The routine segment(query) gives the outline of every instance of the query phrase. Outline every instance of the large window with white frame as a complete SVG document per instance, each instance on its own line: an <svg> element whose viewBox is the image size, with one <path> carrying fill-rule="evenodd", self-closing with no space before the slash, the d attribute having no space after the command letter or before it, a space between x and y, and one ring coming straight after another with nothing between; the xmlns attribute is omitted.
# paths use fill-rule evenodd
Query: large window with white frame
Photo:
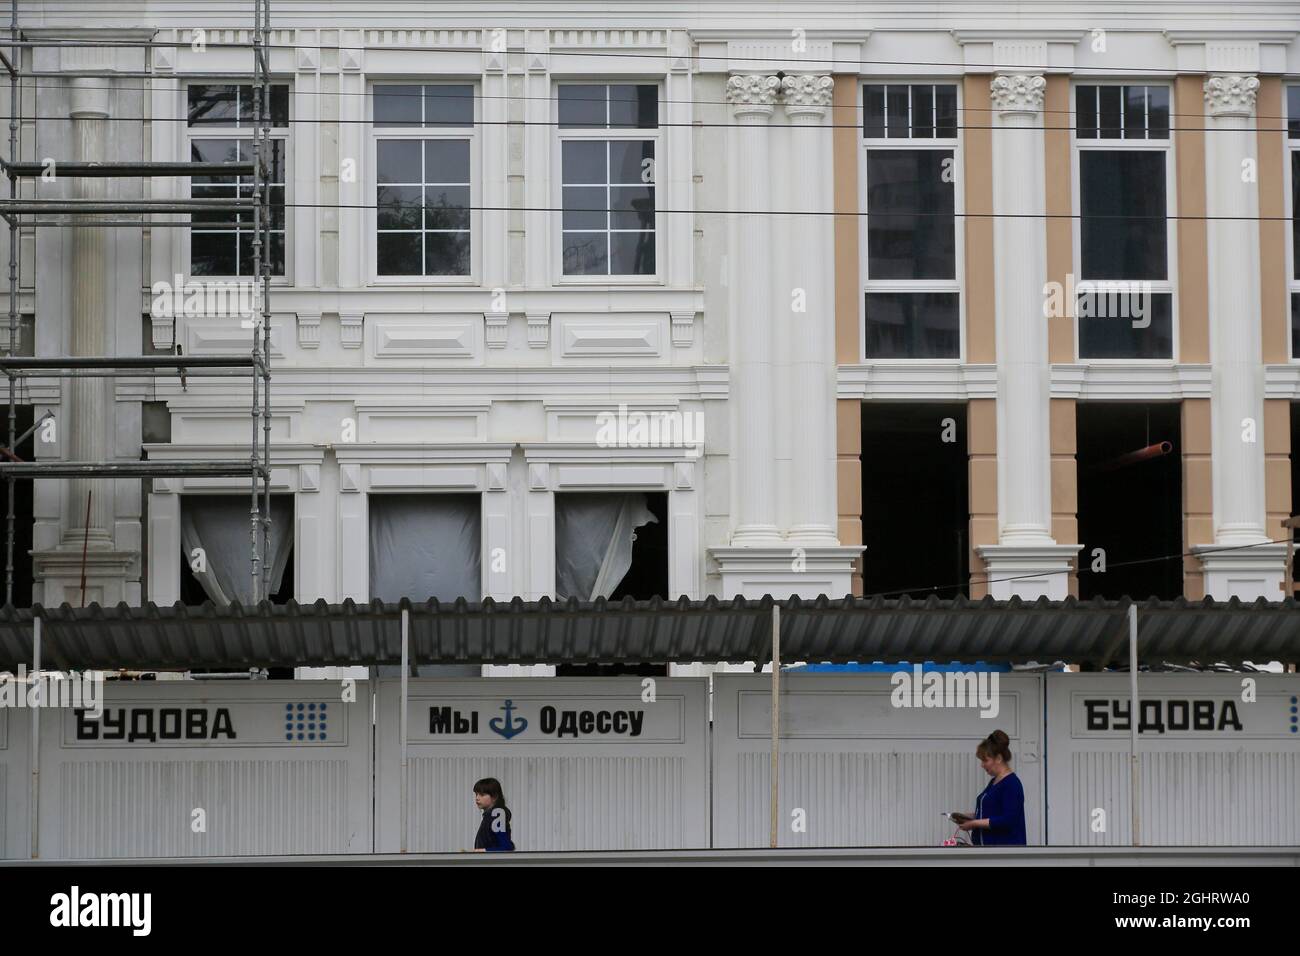
<svg viewBox="0 0 1300 956"><path fill-rule="evenodd" d="M1286 143L1289 168L1291 215L1292 221L1290 241L1291 248L1289 285L1291 344L1291 357L1300 361L1300 85L1286 86L1287 134Z"/></svg>
<svg viewBox="0 0 1300 956"><path fill-rule="evenodd" d="M375 184L374 265L377 278L415 277L466 280L472 276L474 257L473 232L475 188L475 88L468 84L403 84L374 85L372 92Z"/></svg>
<svg viewBox="0 0 1300 956"><path fill-rule="evenodd" d="M1173 359L1174 330L1173 282L1170 273L1170 252L1173 247L1170 162L1170 88L1162 85L1100 83L1075 86L1074 131L1079 216L1076 225L1076 293L1074 303L1080 359Z"/></svg>
<svg viewBox="0 0 1300 956"><path fill-rule="evenodd" d="M956 212L960 197L957 170L958 133L956 84L900 82L863 86L863 152L865 277L863 354L866 359L959 359L961 355L960 245L957 241Z"/></svg>
<svg viewBox="0 0 1300 956"><path fill-rule="evenodd" d="M252 162L254 154L254 86L245 84L195 82L187 86L187 135L190 159L195 162ZM226 277L253 276L253 248L254 226L252 210L192 212L189 234L190 273L196 277ZM271 155L267 167L271 216L268 254L270 275L284 277L287 225L286 208L289 114L289 89L287 84L273 84L270 91ZM191 197L197 199L253 198L253 176L194 176L191 180Z"/></svg>
<svg viewBox="0 0 1300 956"><path fill-rule="evenodd" d="M557 119L560 174L561 236L560 272L563 277L617 277L650 278L657 276L656 169L659 141L659 85L652 83L560 83L557 88Z"/></svg>

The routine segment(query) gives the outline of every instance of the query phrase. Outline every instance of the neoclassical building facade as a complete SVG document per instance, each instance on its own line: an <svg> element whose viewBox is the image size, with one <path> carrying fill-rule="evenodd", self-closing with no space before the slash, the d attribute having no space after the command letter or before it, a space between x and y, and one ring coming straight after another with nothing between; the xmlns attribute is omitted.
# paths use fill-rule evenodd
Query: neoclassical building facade
<svg viewBox="0 0 1300 956"><path fill-rule="evenodd" d="M1158 596L1280 598L1286 547L1279 523L1293 511L1292 437L1300 395L1300 267L1294 212L1300 169L1300 24L1292 2L1148 3L1139 12L1038 3L814 3L693 4L533 3L481 12L445 3L283 3L272 5L273 512L277 599L632 597L928 593L1061 598L1149 586L1122 569L1161 567ZM75 0L46 0L19 16L26 38L87 40L27 50L21 154L86 161L247 159L251 145L249 3L120 3L111 11ZM253 330L230 295L248 273L248 227L233 219L160 217L150 228L22 230L20 300L36 355L226 354L248 349ZM36 481L31 514L31 601L78 603L105 603L240 598L234 567L247 553L246 481L189 478ZM34 420L51 410L61 427L37 459L226 459L248 451L249 383L235 378L33 379L20 396ZM100 184L36 183L36 195L177 198L242 194L235 179L162 177ZM1094 284L1135 310L1097 315Z"/></svg>

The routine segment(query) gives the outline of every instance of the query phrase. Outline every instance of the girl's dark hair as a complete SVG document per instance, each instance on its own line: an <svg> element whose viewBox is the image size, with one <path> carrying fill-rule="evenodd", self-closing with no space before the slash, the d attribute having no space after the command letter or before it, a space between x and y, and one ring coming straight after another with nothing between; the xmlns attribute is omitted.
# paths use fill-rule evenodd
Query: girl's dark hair
<svg viewBox="0 0 1300 956"><path fill-rule="evenodd" d="M1000 729L994 731L977 746L976 753L980 759L991 757L999 757L1005 762L1009 763L1011 759L1011 752L1009 748L1009 736Z"/></svg>
<svg viewBox="0 0 1300 956"><path fill-rule="evenodd" d="M486 794L493 799L494 806L508 810L500 782L495 778L484 778L477 781L472 788L473 792L477 794Z"/></svg>

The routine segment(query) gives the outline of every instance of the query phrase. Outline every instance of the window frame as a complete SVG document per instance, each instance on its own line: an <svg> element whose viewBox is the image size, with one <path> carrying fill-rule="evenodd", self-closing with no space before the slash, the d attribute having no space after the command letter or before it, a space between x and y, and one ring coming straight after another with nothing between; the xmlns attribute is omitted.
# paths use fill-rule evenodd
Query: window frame
<svg viewBox="0 0 1300 956"><path fill-rule="evenodd" d="M1281 100L1284 117L1282 133L1284 161L1282 175L1285 206L1291 221L1285 224L1285 253L1287 265L1287 280L1286 305L1289 359L1292 364L1300 364L1300 355L1293 350L1297 336L1294 331L1300 326L1300 310L1292 307L1293 296L1300 295L1300 270L1296 266L1295 229L1294 223L1300 211L1296 205L1300 200L1294 188L1292 169L1300 154L1300 136L1294 137L1290 136L1290 122L1300 121L1300 115L1292 116L1289 110L1292 89L1296 91L1297 105L1300 109L1300 82L1295 81L1287 82L1283 81Z"/></svg>
<svg viewBox="0 0 1300 956"><path fill-rule="evenodd" d="M1082 273L1082 210L1080 153L1085 150L1158 151L1164 154L1166 213L1166 280L1127 280L1099 279L1090 281L1103 282L1129 281L1151 283L1151 294L1170 295L1170 356L1157 358L1102 358L1086 357L1081 354L1079 320L1076 314L1072 320L1073 353L1079 365L1165 367L1176 366L1180 360L1180 340L1178 250L1177 161L1175 152L1176 110L1174 85L1166 80L1133 76L1120 79L1090 79L1086 82L1071 82L1069 92L1070 161L1072 220L1072 267L1076 285L1090 279ZM1078 138L1077 91L1080 86L1164 86L1169 92L1170 114L1169 136L1164 140L1113 138Z"/></svg>
<svg viewBox="0 0 1300 956"><path fill-rule="evenodd" d="M284 273L270 276L271 287L292 287L294 283L294 188L295 182L292 134L295 86L290 78L272 77L271 86L285 86L287 90L288 127L270 127L271 140L280 140L285 183ZM255 127L205 125L196 127L189 125L189 88L205 86L251 86L242 81L245 77L216 77L188 77L180 88L180 111L187 120L178 147L184 152L179 161L190 162L192 154L191 143L196 140L218 140L241 139L251 141L254 137ZM194 275L192 268L192 236L194 225L191 221L188 227L180 230L180 253L187 283L225 282L254 279L254 275ZM184 188L186 198L193 198L193 180L187 177ZM236 229L236 234L244 230Z"/></svg>
<svg viewBox="0 0 1300 956"><path fill-rule="evenodd" d="M860 284L858 298L859 361L863 364L914 366L920 364L958 366L966 362L967 346L965 250L964 214L965 210L963 154L964 139L963 118L963 85L960 77L860 77L857 83L857 116L859 207L859 256ZM870 276L868 237L868 203L869 199L868 154L870 150L909 150L930 149L937 151L952 151L954 172L954 278L909 280L895 279L872 280ZM958 297L958 351L954 357L880 358L866 356L866 298L867 294L891 292L938 293L955 293ZM867 138L865 134L865 89L867 85L889 85L926 86L950 85L956 88L957 134L955 138L895 138L883 137Z"/></svg>
<svg viewBox="0 0 1300 956"><path fill-rule="evenodd" d="M662 165L665 158L664 109L665 77L636 75L570 78L552 76L550 114L555 134L551 139L551 199L554 219L549 232L554 241L551 260L554 285L573 286L663 286L666 282L665 214L662 209L663 182ZM605 142L614 140L654 142L655 200L654 230L655 272L651 274L568 275L564 273L564 249L563 142L580 140ZM652 85L656 88L657 124L652 130L634 127L561 128L559 124L559 87L565 86L607 87L615 85Z"/></svg>
<svg viewBox="0 0 1300 956"><path fill-rule="evenodd" d="M481 83L474 77L419 77L376 75L370 78L365 88L366 162L369 172L365 179L363 227L365 234L368 285L374 287L434 286L439 287L475 287L481 285L483 228L482 223L482 164L480 128L482 120L481 101ZM377 200L378 178L378 141L382 140L469 140L470 198L470 261L468 274L452 276L432 275L386 275L378 272L378 215ZM374 93L377 86L469 86L473 100L473 119L470 127L433 126L376 127L374 121Z"/></svg>

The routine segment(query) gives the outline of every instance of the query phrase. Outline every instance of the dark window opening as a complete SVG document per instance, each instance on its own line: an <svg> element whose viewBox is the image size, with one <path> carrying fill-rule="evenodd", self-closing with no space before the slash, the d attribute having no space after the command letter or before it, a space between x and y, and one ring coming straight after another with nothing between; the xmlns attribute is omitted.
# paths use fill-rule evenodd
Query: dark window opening
<svg viewBox="0 0 1300 956"><path fill-rule="evenodd" d="M1078 557L1080 597L1085 600L1097 597L1171 600L1183 594L1183 552L1180 406L1176 403L1079 402L1077 408L1078 535L1083 545Z"/></svg>
<svg viewBox="0 0 1300 956"><path fill-rule="evenodd" d="M195 521L193 527L202 536L194 539L203 550L201 559L195 556L193 546L187 550L184 534L180 559L180 601L187 606L197 606L213 599L198 578L205 571L212 573L215 586L233 591L226 598L247 604L252 588L250 501L248 494L234 495L187 495L182 500L182 519L184 527L187 507ZM271 604L285 604L295 596L295 552L293 546L294 504L292 495L272 495L271 504L272 525L269 551L274 555L284 534L289 538L283 571L279 584L269 598ZM197 508L206 510L206 518L198 521ZM273 588L276 584L274 570L271 577Z"/></svg>
<svg viewBox="0 0 1300 956"><path fill-rule="evenodd" d="M33 481L17 480L13 482L15 518L13 540L13 583L12 606L26 608L31 606L33 595L33 564L30 552L33 546ZM34 413L32 406L16 405L15 437L20 436L33 425ZM17 445L16 454L24 461L34 461L35 432ZM6 562L10 537L7 520L0 516L0 533L3 537L4 552L0 552L0 563ZM5 509L0 515L7 515L8 499L8 482L2 482L0 507ZM8 440L7 411L1 443L7 446Z"/></svg>
<svg viewBox="0 0 1300 956"><path fill-rule="evenodd" d="M561 581L573 579L574 574L566 575L559 569L566 549L577 547L591 555L607 553L605 526L609 523L601 516L602 505L612 516L620 499L629 499L637 517L628 520L640 522L645 513L641 509L642 503L654 520L636 524L631 545L631 564L608 596L608 601L621 601L628 596L635 600L668 599L668 495L665 491L630 494L556 494L557 592L565 589ZM557 676L667 676L669 666L665 663L593 664L559 663L556 669ZM593 540L592 531L600 531L599 540ZM589 594L577 596L584 600L591 598Z"/></svg>
<svg viewBox="0 0 1300 956"><path fill-rule="evenodd" d="M862 442L863 576L865 593L924 598L932 594L947 599L969 592L969 487L967 413L965 404L865 402L862 406Z"/></svg>

